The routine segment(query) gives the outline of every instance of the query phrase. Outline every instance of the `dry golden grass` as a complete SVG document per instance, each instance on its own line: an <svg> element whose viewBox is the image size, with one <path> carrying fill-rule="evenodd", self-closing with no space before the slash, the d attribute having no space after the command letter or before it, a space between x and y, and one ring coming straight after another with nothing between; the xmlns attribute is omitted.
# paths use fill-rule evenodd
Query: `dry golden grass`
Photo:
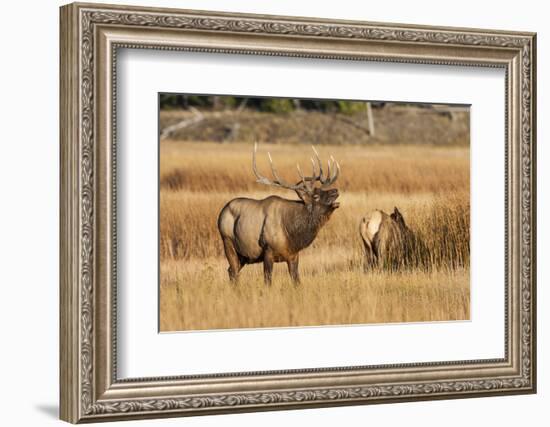
<svg viewBox="0 0 550 427"><path fill-rule="evenodd" d="M161 300L160 315L162 331L235 328L468 319L469 313L469 149L416 146L320 146L321 157L326 158L329 152L339 161L343 169L338 183L341 205L310 247L300 255L301 288L293 289L284 264L277 264L274 273L274 285L268 289L263 285L261 265L245 266L238 287L231 287L227 278L227 266L216 224L219 211L231 199L238 196L261 198L274 194L295 199L291 191L279 191L255 183L251 168L251 144L188 143L163 141L161 147L160 177L161 185L160 208ZM362 245L357 227L363 215L373 209L391 210L398 205L410 227L425 243L429 250L429 262L425 268L398 272L376 271L365 275L362 270ZM298 160L305 166L310 156L310 147L271 145L260 147L261 151L270 149L281 173L289 177L295 177L295 165ZM258 165L265 170L269 166L260 152Z"/></svg>
<svg viewBox="0 0 550 427"><path fill-rule="evenodd" d="M327 159L328 154L333 154L344 171L338 181L338 188L345 192L374 193L439 193L468 190L469 180L469 147L395 146L382 145L376 146L322 146L318 147L322 159ZM251 168L251 144L188 143L173 141L163 141L161 151L160 185L162 189L183 189L196 192L229 192L239 194L244 191L271 191L256 184ZM266 152L270 150L279 171L290 178L298 178L296 171L296 163L300 162L303 169L307 171L312 153L310 145L299 145L265 144L260 146L258 157L258 166L267 173L269 169Z"/></svg>
<svg viewBox="0 0 550 427"><path fill-rule="evenodd" d="M315 260L309 255L304 262L301 286L295 289L290 281L284 264L278 264L274 271L276 279L270 289L264 286L261 264L244 268L239 286L229 286L224 268L220 268L219 259L183 262L171 261L162 264L161 273L163 280L161 286L161 331L185 330L330 325L394 322L461 320L469 318L469 272L465 269L429 272L416 271L391 274L378 271L364 275L358 269L332 269L348 266L347 253L337 254L338 261L334 264L333 255L326 253L325 257L331 267L318 269L314 267Z"/></svg>

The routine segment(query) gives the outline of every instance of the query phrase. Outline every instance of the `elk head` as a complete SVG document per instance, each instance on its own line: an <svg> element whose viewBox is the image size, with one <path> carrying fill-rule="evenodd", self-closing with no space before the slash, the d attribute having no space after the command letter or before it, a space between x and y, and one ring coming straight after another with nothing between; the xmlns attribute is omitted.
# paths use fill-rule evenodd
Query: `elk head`
<svg viewBox="0 0 550 427"><path fill-rule="evenodd" d="M339 203L335 201L339 195L338 190L334 188L328 189L338 178L340 171L340 167L337 161L331 156L327 163L327 168L326 175L323 169L322 162L316 149L312 146L315 159L311 157L312 171L312 175L308 176L304 175L298 163L297 169L300 179L296 184L291 184L284 181L280 176L273 163L272 156L267 152L271 168L273 179L266 178L259 173L256 164L257 142L254 147L253 158L253 170L258 183L294 190L298 196L303 202L310 212L328 218L333 211L339 207ZM314 186L318 182L320 186Z"/></svg>
<svg viewBox="0 0 550 427"><path fill-rule="evenodd" d="M405 221L401 213L396 206L394 209L393 213L390 214L390 218L396 222L401 228L407 228Z"/></svg>

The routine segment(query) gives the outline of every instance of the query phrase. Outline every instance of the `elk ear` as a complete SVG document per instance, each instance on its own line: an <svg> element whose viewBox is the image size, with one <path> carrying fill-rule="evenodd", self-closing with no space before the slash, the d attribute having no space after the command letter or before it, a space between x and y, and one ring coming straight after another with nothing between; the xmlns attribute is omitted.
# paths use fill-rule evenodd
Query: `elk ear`
<svg viewBox="0 0 550 427"><path fill-rule="evenodd" d="M405 225L405 222L403 217L399 210L398 211L397 207L394 207L394 211L391 215L392 218L397 222L403 225Z"/></svg>
<svg viewBox="0 0 550 427"><path fill-rule="evenodd" d="M307 205L311 205L313 200L312 197L312 196L308 191L299 188L295 190L299 198Z"/></svg>

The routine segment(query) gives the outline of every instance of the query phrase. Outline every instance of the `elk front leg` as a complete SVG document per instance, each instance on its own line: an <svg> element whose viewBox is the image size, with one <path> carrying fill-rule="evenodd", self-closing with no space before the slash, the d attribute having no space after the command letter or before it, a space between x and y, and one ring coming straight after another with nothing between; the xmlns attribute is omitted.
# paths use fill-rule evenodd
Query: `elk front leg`
<svg viewBox="0 0 550 427"><path fill-rule="evenodd" d="M300 283L299 270L298 265L299 267L299 259L298 255L297 255L292 258L288 260L287 261L288 270L292 280L295 285L299 285Z"/></svg>
<svg viewBox="0 0 550 427"><path fill-rule="evenodd" d="M267 286L270 286L272 282L272 278L273 264L274 263L273 256L272 252L270 250L266 250L264 257L264 281Z"/></svg>

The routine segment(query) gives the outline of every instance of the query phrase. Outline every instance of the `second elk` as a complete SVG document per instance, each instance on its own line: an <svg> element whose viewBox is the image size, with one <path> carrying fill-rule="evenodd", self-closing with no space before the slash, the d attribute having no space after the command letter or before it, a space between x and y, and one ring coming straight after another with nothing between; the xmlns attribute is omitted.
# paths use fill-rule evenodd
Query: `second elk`
<svg viewBox="0 0 550 427"><path fill-rule="evenodd" d="M407 225L400 211L395 207L392 213L388 214L380 210L373 210L362 219L360 225L360 233L364 248L364 271L366 272L376 267L395 271L405 267L419 266L426 266L429 258L429 252L424 244Z"/></svg>

